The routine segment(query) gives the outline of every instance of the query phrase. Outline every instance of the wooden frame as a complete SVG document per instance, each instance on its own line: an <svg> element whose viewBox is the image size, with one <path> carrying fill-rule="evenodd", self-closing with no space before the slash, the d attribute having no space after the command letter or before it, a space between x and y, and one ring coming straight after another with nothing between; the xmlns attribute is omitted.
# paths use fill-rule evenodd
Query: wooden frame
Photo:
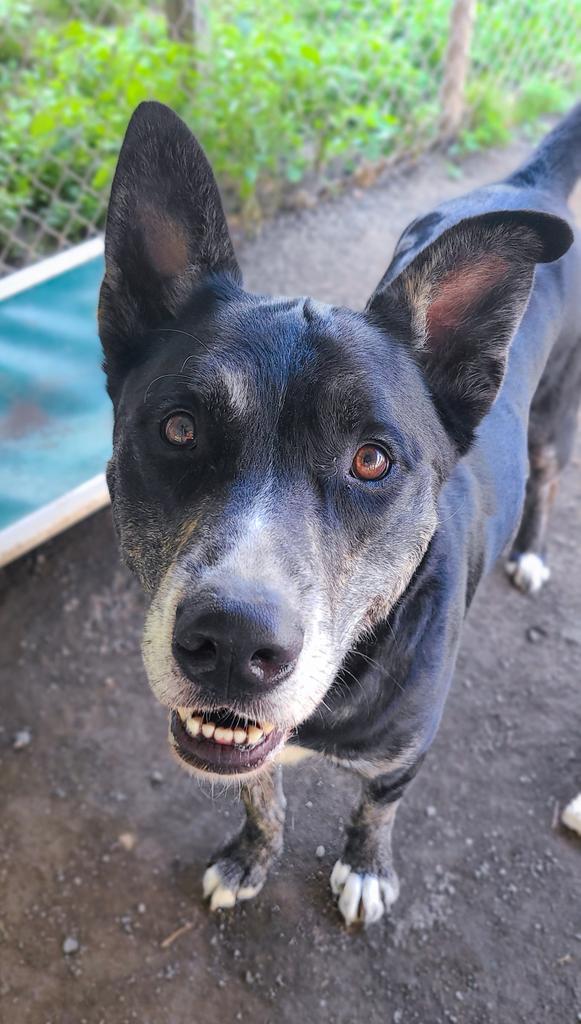
<svg viewBox="0 0 581 1024"><path fill-rule="evenodd" d="M0 567L16 559L109 504L109 496L104 473L90 479L0 531ZM103 253L103 238L98 237L18 271L0 280L0 300L8 298L94 259Z"/></svg>

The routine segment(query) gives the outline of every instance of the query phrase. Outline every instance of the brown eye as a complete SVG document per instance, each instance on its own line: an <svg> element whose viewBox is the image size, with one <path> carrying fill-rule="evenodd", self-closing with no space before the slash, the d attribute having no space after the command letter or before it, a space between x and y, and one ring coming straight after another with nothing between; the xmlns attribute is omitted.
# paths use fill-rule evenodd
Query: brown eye
<svg viewBox="0 0 581 1024"><path fill-rule="evenodd" d="M162 424L161 430L163 438L172 445L184 447L192 447L195 441L195 425L193 417L189 414L185 412L175 412L165 419Z"/></svg>
<svg viewBox="0 0 581 1024"><path fill-rule="evenodd" d="M386 476L389 471L391 464L390 460L385 451L381 448L373 444L366 444L359 448L356 454L351 467L351 474L357 478L364 481L376 481L381 479Z"/></svg>

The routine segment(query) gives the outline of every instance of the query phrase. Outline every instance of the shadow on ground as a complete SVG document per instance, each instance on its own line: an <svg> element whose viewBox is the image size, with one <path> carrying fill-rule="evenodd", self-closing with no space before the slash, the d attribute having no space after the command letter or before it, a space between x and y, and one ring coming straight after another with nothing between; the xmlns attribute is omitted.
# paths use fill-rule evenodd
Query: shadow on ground
<svg viewBox="0 0 581 1024"><path fill-rule="evenodd" d="M581 788L581 490L579 446L557 506L552 543L553 580L535 601L517 596L498 570L482 587L468 621L454 686L439 739L400 812L395 842L403 892L391 919L365 932L347 936L329 897L328 878L357 789L352 780L324 765L287 770L289 805L286 853L258 900L234 912L210 917L200 900L200 881L205 859L241 818L235 802L203 793L169 758L164 714L148 691L138 652L144 600L117 560L108 512L98 515L4 572L1 610L0 843L0 1017L11 1024L228 1024L235 1021L330 1024L572 1024L581 1018L581 842L556 826L559 807ZM452 182L438 160L408 181L348 197L296 218L277 220L243 253L249 285L279 292L298 292L360 305L387 265L395 237L411 216L449 194L499 176L525 152L518 146L467 166L465 180Z"/></svg>

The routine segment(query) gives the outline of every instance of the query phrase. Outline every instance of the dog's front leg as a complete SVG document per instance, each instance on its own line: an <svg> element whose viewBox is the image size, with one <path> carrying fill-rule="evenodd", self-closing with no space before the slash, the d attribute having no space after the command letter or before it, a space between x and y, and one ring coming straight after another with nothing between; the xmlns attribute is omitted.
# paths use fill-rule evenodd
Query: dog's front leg
<svg viewBox="0 0 581 1024"><path fill-rule="evenodd" d="M240 833L213 857L204 875L203 884L204 897L210 898L210 909L215 910L221 908L233 907L237 902L251 899L260 891L266 880L270 866L282 852L286 802L282 786L282 770L280 766L274 766L242 785L241 795L246 811L246 820Z"/></svg>
<svg viewBox="0 0 581 1024"><path fill-rule="evenodd" d="M393 865L392 848L392 833L397 807L407 785L415 773L415 769L397 773L393 772L365 781L362 799L347 832L347 840L342 857L336 862L331 875L330 883L334 895L339 897L338 904L347 926L357 922L368 924L378 921L397 899L399 892L399 880Z"/></svg>

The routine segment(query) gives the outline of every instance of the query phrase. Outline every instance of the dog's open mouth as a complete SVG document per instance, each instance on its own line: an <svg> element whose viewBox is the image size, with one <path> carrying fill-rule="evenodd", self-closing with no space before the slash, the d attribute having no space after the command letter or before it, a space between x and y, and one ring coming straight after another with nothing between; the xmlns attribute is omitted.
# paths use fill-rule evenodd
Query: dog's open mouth
<svg viewBox="0 0 581 1024"><path fill-rule="evenodd" d="M202 771L208 771L220 774L234 774L252 771L261 766L266 760L285 740L287 733L267 722L260 723L242 718L225 708L207 712L182 707L170 713L170 730L176 752L189 765Z"/></svg>

